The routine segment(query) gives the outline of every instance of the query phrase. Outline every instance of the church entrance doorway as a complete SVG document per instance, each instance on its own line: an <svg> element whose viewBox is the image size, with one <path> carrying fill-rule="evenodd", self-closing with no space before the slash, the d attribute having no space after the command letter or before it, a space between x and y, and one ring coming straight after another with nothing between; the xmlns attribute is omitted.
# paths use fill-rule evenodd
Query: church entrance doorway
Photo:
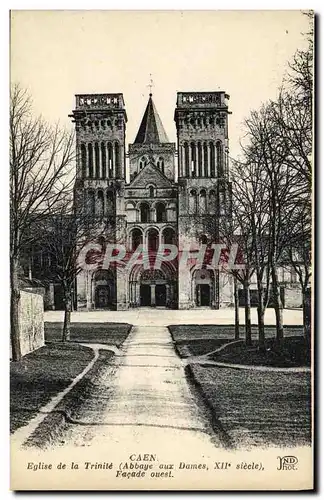
<svg viewBox="0 0 324 500"><path fill-rule="evenodd" d="M151 306L151 287L150 285L142 284L140 287L140 305L143 306Z"/></svg>
<svg viewBox="0 0 324 500"><path fill-rule="evenodd" d="M200 305L203 306L210 306L210 285L206 284L203 284L199 285L200 287Z"/></svg>
<svg viewBox="0 0 324 500"><path fill-rule="evenodd" d="M101 309L108 308L108 307L110 303L110 293L109 286L103 285L99 285L96 287L95 302L95 307Z"/></svg>
<svg viewBox="0 0 324 500"><path fill-rule="evenodd" d="M155 294L156 306L161 306L159 307L166 306L166 285L164 284L157 284L155 287Z"/></svg>

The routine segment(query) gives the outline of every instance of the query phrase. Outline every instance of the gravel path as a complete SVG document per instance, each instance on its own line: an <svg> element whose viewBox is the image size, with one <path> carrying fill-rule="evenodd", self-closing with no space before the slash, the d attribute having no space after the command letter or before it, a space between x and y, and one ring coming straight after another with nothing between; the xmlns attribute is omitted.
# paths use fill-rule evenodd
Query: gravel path
<svg viewBox="0 0 324 500"><path fill-rule="evenodd" d="M146 443L154 443L156 447L165 446L166 440L177 450L189 448L209 456L218 447L222 447L221 441L210 428L209 420L202 405L197 405L197 399L188 385L182 364L175 352L169 331L166 327L135 326L120 351L95 382L95 389L92 394L74 417L80 424L70 424L59 446L105 446L124 445L132 449L143 449Z"/></svg>

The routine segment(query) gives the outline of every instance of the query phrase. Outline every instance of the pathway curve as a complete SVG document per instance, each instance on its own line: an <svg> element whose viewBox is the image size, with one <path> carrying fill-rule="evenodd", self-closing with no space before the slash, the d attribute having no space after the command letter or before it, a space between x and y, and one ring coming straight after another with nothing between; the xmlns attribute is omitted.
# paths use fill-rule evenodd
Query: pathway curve
<svg viewBox="0 0 324 500"><path fill-rule="evenodd" d="M95 388L91 395L81 407L78 414L73 417L79 424L70 424L60 446L102 446L106 443L110 448L116 444L125 446L133 450L149 444L157 447L172 443L173 449L200 451L204 455L212 453L216 447L222 447L221 441L212 430L203 404L198 404L197 396L189 386L185 374L183 365L175 352L170 333L166 327L134 326L119 353L95 381Z"/></svg>

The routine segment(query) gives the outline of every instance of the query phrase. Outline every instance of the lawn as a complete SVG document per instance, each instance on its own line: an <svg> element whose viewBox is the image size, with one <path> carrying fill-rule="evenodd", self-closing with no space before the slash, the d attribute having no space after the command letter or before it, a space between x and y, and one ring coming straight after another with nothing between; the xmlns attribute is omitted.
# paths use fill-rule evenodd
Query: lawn
<svg viewBox="0 0 324 500"><path fill-rule="evenodd" d="M258 365L282 367L310 366L311 359L310 350L304 340L301 327L286 327L284 333L284 339L283 346L278 350L275 340L275 328L270 326L265 327L266 345L266 350L263 354L258 350L257 335L257 328L252 326L252 347L247 347L244 342L232 345L218 353L211 354L208 359L216 361L238 364ZM233 326L213 325L171 325L169 328L177 350L181 357L204 355L209 353L224 345L234 341L235 339ZM240 339L244 341L244 327L240 327Z"/></svg>
<svg viewBox="0 0 324 500"><path fill-rule="evenodd" d="M123 343L130 331L131 325L127 323L71 323L71 336L70 340L73 342L98 343L114 345L118 347ZM45 341L61 341L63 322L45 322L44 326L45 328Z"/></svg>
<svg viewBox="0 0 324 500"><path fill-rule="evenodd" d="M189 369L212 409L222 428L234 447L272 446L296 446L311 444L311 373L266 372L262 372L195 365L191 365Z"/></svg>
<svg viewBox="0 0 324 500"><path fill-rule="evenodd" d="M93 357L93 351L78 344L82 342L107 344L119 346L123 343L130 331L131 325L124 323L97 323L93 324L85 323L75 323L71 325L71 343L60 343L61 337L62 323L45 323L45 335L46 345L38 350L23 357L21 362L12 362L10 366L10 398L11 410L10 432L14 431L25 424L38 413L39 409L70 384L75 377L84 369ZM106 362L113 354L108 351L103 351L98 362Z"/></svg>
<svg viewBox="0 0 324 500"><path fill-rule="evenodd" d="M75 344L55 344L45 345L45 346L27 355L19 362L12 362L10 365L10 431L13 432L18 428L28 423L28 421L36 415L40 408L48 402L53 397L66 388L72 381L87 365L93 357L93 352L88 348Z"/></svg>

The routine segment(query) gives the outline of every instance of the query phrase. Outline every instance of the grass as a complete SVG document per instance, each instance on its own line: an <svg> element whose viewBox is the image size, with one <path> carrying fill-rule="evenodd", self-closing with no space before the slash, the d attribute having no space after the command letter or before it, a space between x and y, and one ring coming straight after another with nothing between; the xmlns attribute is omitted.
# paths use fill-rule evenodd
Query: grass
<svg viewBox="0 0 324 500"><path fill-rule="evenodd" d="M201 366L192 364L190 368L192 375L199 386L226 434L234 447L272 446L297 446L311 444L311 373L265 372L260 373L253 371L226 368Z"/></svg>
<svg viewBox="0 0 324 500"><path fill-rule="evenodd" d="M70 341L74 342L97 343L116 345L118 347L123 343L130 331L131 325L127 323L71 323L71 332ZM45 330L45 341L61 341L63 324L62 322L45 322L44 326Z"/></svg>
<svg viewBox="0 0 324 500"><path fill-rule="evenodd" d="M84 407L90 404L95 400L95 406L93 410L95 414L100 411L100 407L105 405L106 401L105 398L92 398L98 391L98 385L97 381L103 370L107 370L107 365L110 359L114 354L110 351L103 350L99 352L99 357L95 364L75 386L62 400L56 407L39 425L26 442L24 446L30 446L45 449L50 445L54 443L62 443L63 437L68 431L70 422L79 421Z"/></svg>
<svg viewBox="0 0 324 500"><path fill-rule="evenodd" d="M45 323L45 335L46 345L36 351L25 356L21 362L10 363L10 396L11 412L10 431L13 432L25 424L38 413L39 409L70 384L75 377L84 369L93 357L93 351L78 344L82 342L107 344L119 346L123 343L131 329L131 325L124 323L97 323L93 324L85 323L75 323L71 325L71 343L61 343L62 323L57 323ZM100 358L96 364L100 361L105 362L112 356L111 352L106 351L100 354Z"/></svg>
<svg viewBox="0 0 324 500"><path fill-rule="evenodd" d="M67 387L72 381L87 365L94 356L91 350L82 346L74 344L65 344L53 344L47 345L25 356L21 362L10 363L10 431L13 432L20 427L28 423L30 419L36 416L40 408L48 402L56 395Z"/></svg>
<svg viewBox="0 0 324 500"><path fill-rule="evenodd" d="M266 351L263 353L259 351L257 340L257 328L252 326L252 347L247 347L244 342L230 346L218 353L211 354L208 359L216 361L238 364L259 365L281 367L309 366L311 361L311 355L310 350L302 335L302 327L285 327L283 347L279 350L275 342L275 328L270 326L265 327L266 345ZM179 354L182 357L194 356L207 354L226 344L235 341L234 326L212 325L172 325L169 328ZM244 340L244 327L240 329L240 339Z"/></svg>

